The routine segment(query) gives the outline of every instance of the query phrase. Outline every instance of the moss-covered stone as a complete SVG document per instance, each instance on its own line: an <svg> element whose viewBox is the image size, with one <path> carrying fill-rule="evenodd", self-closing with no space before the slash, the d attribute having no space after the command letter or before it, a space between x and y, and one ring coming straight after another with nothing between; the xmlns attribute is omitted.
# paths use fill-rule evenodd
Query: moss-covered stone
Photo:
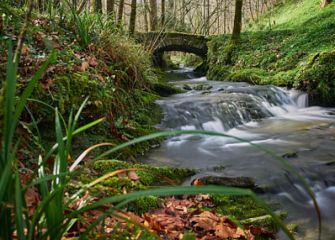
<svg viewBox="0 0 335 240"><path fill-rule="evenodd" d="M145 197L142 197L134 201L130 202L127 206L128 211L137 212L135 213L142 214L152 209L158 208L159 198L154 196L149 196Z"/></svg>
<svg viewBox="0 0 335 240"><path fill-rule="evenodd" d="M183 92L179 89L169 84L165 83L155 83L153 86L154 91L158 93L161 96L165 97L169 96L173 94L181 93Z"/></svg>
<svg viewBox="0 0 335 240"><path fill-rule="evenodd" d="M132 168L144 169L137 171L141 183L145 186L160 185L173 182L176 183L180 183L184 179L194 174L195 172L194 170L186 169L175 168L163 167L154 167L149 165L139 164L132 164L127 162L116 160L100 160L102 161L97 161L93 164L93 168L101 174L121 169Z"/></svg>
<svg viewBox="0 0 335 240"><path fill-rule="evenodd" d="M260 69L256 68L252 68L248 69L232 69L232 72L227 76L227 80L235 82L245 82L253 84L260 84L262 80L267 74L266 72Z"/></svg>
<svg viewBox="0 0 335 240"><path fill-rule="evenodd" d="M308 63L299 73L297 77L298 82L297 85L301 88L308 91L315 98L319 97L322 103L332 103L335 99L335 51L328 52L319 53L312 57L310 59Z"/></svg>
<svg viewBox="0 0 335 240"><path fill-rule="evenodd" d="M267 211L250 197L246 196L217 196L219 195L213 196L214 205L218 206L215 209L217 212L227 216L231 216L234 219L241 220L256 217L262 216L267 214Z"/></svg>
<svg viewBox="0 0 335 240"><path fill-rule="evenodd" d="M245 225L249 225L256 226L265 227L269 230L274 231L278 231L278 227L272 216L268 214L262 216L245 219L241 221L241 224ZM275 214L282 220L283 220L287 217L287 213L285 212L276 212Z"/></svg>

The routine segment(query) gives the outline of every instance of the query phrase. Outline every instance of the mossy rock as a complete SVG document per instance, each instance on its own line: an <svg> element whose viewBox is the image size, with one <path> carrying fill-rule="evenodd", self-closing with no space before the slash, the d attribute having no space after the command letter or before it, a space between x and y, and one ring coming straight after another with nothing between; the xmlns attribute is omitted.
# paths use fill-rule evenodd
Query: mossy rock
<svg viewBox="0 0 335 240"><path fill-rule="evenodd" d="M102 174L120 169L135 168L144 169L137 171L141 183L145 186L160 185L173 182L177 184L182 182L186 178L196 173L194 170L186 169L175 168L163 167L155 167L147 165L141 164L132 164L127 162L116 160L101 160L97 161L93 164L93 168L97 171Z"/></svg>
<svg viewBox="0 0 335 240"><path fill-rule="evenodd" d="M258 226L262 227L266 227L267 229L275 232L278 231L278 227L272 216L268 214L265 215L256 217L245 219L241 221L241 224L246 225ZM274 213L279 219L284 220L287 216L287 212L276 212Z"/></svg>
<svg viewBox="0 0 335 240"><path fill-rule="evenodd" d="M145 196L147 197L142 197L138 199L127 204L127 210L130 211L134 212L138 214L142 214L147 212L151 210L159 207L159 203L160 199L158 197L152 196Z"/></svg>
<svg viewBox="0 0 335 240"><path fill-rule="evenodd" d="M217 212L226 216L229 216L233 218L233 219L242 220L250 218L258 217L263 216L268 214L266 210L252 199L251 197L247 196L226 196L214 195L213 198L214 203L216 207L215 208L216 212Z"/></svg>
<svg viewBox="0 0 335 240"><path fill-rule="evenodd" d="M334 105L335 95L335 50L330 52L325 52L317 54L310 59L308 64L300 71L297 77L299 87L303 89L308 91L308 93L312 95L312 97L319 98L321 104L329 104Z"/></svg>
<svg viewBox="0 0 335 240"><path fill-rule="evenodd" d="M245 82L253 84L260 84L262 80L267 74L264 70L257 68L252 68L248 69L232 70L231 74L229 76L228 74L227 80L235 82Z"/></svg>
<svg viewBox="0 0 335 240"><path fill-rule="evenodd" d="M169 96L173 94L182 93L183 91L169 84L165 83L157 83L153 84L153 90L159 94L161 96L165 97Z"/></svg>
<svg viewBox="0 0 335 240"><path fill-rule="evenodd" d="M209 65L209 68L206 75L209 80L213 80L224 81L228 80L228 77L231 73L231 68L232 67L219 64L211 64L213 65Z"/></svg>

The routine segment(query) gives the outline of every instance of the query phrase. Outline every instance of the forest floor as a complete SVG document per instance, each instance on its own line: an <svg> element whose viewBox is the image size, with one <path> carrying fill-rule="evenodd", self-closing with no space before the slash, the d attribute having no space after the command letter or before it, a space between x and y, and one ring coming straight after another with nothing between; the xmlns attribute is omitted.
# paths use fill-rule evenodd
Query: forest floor
<svg viewBox="0 0 335 240"><path fill-rule="evenodd" d="M309 93L312 104L334 105L335 94L335 54L334 50L335 34L335 2L323 9L320 8L320 0L304 0L300 1L292 1L281 3L266 14L262 16L255 22L245 26L238 45L229 45L229 35L214 37L209 44L209 70L207 74L208 79L217 80L244 81L256 84L273 84L273 85L299 88ZM226 63L227 52L232 51L231 63Z"/></svg>

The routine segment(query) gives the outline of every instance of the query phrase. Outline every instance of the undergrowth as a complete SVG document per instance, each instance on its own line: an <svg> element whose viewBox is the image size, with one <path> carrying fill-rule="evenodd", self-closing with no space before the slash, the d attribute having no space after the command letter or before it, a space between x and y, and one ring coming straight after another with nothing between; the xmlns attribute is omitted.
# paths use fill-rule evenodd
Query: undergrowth
<svg viewBox="0 0 335 240"><path fill-rule="evenodd" d="M301 1L292 1L278 6L250 26L245 28L245 32L242 33L240 44L236 45L231 58L233 63L226 63L226 50L229 45L229 36L222 36L214 37L209 44L209 70L207 75L209 79L218 80L245 81L255 84L273 84L281 86L296 87L308 91L321 104L333 105L335 99L333 54L335 37L335 6L335 2L323 9L320 8L320 1L316 0L303 0ZM326 55L329 67L320 67L322 59L325 59ZM272 23L271 28L268 22Z"/></svg>

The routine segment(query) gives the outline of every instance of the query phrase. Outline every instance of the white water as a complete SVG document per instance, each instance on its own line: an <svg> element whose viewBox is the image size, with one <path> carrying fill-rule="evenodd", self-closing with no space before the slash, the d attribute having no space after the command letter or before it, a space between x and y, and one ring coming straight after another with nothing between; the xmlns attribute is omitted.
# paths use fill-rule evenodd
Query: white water
<svg viewBox="0 0 335 240"><path fill-rule="evenodd" d="M308 181L315 191L323 216L323 240L335 240L335 209L335 163L333 163L335 156L335 124L334 109L330 109L318 107L308 107L307 95L295 90L287 90L269 86L251 86L245 83L236 83L208 81L204 78L198 78L174 83L183 88L186 83L192 90L158 101L164 112L164 117L159 127L163 129L181 129L185 130L202 129L220 132L239 137L266 148L279 156L288 153L296 153L297 157L287 159ZM269 194L270 198L280 202L285 209L290 212L288 221L298 222L301 230L300 235L301 239L316 239L316 215L310 199L297 179L293 178L290 173L285 173L275 160L246 143L229 138L184 135L172 138L164 142L161 146L146 157L146 161L153 164L180 167L192 167L200 170L200 175L248 176L254 178L257 184L271 190ZM210 90L194 90L200 84L210 88ZM220 172L212 170L218 166L225 166L224 171Z"/></svg>

